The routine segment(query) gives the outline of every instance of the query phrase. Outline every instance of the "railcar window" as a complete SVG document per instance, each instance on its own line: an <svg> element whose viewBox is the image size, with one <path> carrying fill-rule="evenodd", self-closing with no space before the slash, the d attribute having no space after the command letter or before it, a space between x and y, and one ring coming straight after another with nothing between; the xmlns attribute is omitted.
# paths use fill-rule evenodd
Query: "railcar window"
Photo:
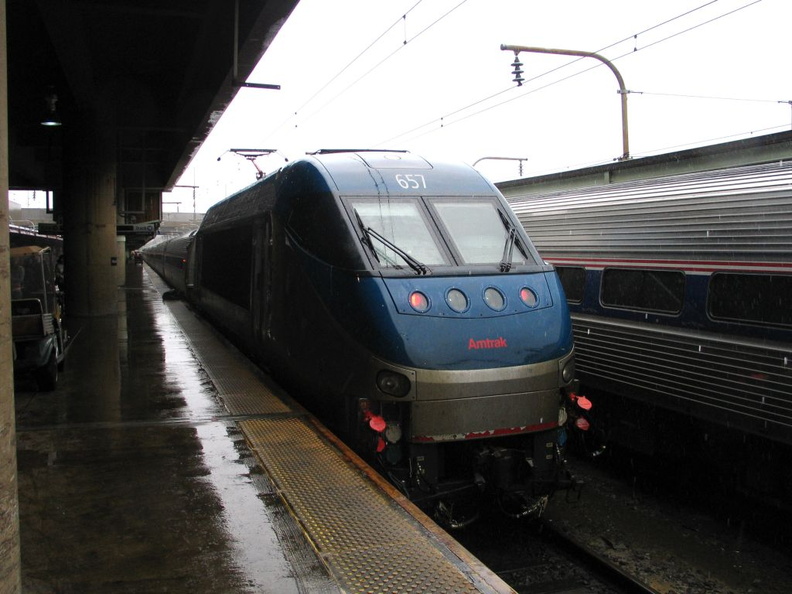
<svg viewBox="0 0 792 594"><path fill-rule="evenodd" d="M201 282L207 288L233 303L245 308L249 308L251 280L252 227L244 227L209 233L203 237Z"/></svg>
<svg viewBox="0 0 792 594"><path fill-rule="evenodd" d="M585 268L579 267L572 267L558 266L556 270L564 290L568 302L579 303L583 301L586 276L586 272Z"/></svg>
<svg viewBox="0 0 792 594"><path fill-rule="evenodd" d="M684 298L684 288L685 282L684 273L679 271L670 271L627 269L607 269L603 272L601 292L601 300L604 306L677 314L681 312Z"/></svg>
<svg viewBox="0 0 792 594"><path fill-rule="evenodd" d="M752 274L716 273L710 278L708 301L709 313L714 319L719 319L788 326L792 324L792 275Z"/></svg>
<svg viewBox="0 0 792 594"><path fill-rule="evenodd" d="M449 233L454 244L465 264L488 264L501 262L504 254L504 248L509 236L509 231L498 213L496 205L491 200L457 202L435 200L432 204ZM512 254L511 264L525 264L527 257L522 246L521 239L516 240Z"/></svg>
<svg viewBox="0 0 792 594"><path fill-rule="evenodd" d="M351 200L350 204L360 217L364 225L371 228L419 262L428 266L449 264L438 246L416 200L401 200L395 201L379 200L375 201L365 200ZM399 254L382 243L373 242L382 266L396 268L405 266L404 260Z"/></svg>

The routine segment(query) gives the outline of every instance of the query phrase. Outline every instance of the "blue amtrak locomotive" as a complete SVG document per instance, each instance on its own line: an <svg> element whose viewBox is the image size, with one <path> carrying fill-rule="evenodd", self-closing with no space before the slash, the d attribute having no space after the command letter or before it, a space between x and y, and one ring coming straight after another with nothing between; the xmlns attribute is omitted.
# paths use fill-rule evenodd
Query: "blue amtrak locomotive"
<svg viewBox="0 0 792 594"><path fill-rule="evenodd" d="M290 164L210 208L196 234L179 239L178 251L166 241L143 249L144 259L291 391L302 402L417 503L435 511L446 524L459 525L475 515L467 507L470 502L492 494L511 515L534 513L553 490L571 485L563 460L564 426L575 404L572 329L564 292L553 268L541 260L525 231L495 187L469 166L432 162L402 151L320 151Z"/></svg>

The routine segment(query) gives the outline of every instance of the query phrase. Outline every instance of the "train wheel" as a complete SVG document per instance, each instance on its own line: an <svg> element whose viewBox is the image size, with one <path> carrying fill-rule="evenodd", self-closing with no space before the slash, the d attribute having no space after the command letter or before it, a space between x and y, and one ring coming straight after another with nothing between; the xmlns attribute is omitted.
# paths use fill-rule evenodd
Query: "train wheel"
<svg viewBox="0 0 792 594"><path fill-rule="evenodd" d="M497 495L497 502L500 509L505 515L515 519L531 519L540 517L545 509L549 499L548 495L542 496L530 496L521 492L502 492Z"/></svg>
<svg viewBox="0 0 792 594"><path fill-rule="evenodd" d="M477 520L479 516L479 508L478 501L474 500L461 500L441 500L437 502L433 515L435 520L442 526L452 529L459 529L467 527Z"/></svg>

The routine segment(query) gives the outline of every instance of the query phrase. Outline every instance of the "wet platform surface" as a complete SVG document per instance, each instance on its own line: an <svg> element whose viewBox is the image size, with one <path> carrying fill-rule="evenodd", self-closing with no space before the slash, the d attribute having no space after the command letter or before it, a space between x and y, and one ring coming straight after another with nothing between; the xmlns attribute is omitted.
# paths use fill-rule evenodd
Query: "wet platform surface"
<svg viewBox="0 0 792 594"><path fill-rule="evenodd" d="M358 467L326 458L327 439L303 411L283 406L280 400L251 399L250 387L238 385L241 376L255 378L258 374L179 302L162 301L162 283L142 266L129 265L126 284L119 289L119 317L72 321L69 328L74 338L56 392L37 392L35 382L19 377L16 383L20 524L24 592L187 592L191 593L385 591L509 591L502 582L438 531L404 515L405 504L378 492L374 498L382 540L365 536L370 526L356 525L356 509L339 520L329 512L353 504L358 492L370 499L374 490ZM302 464L310 456L332 473L353 485L334 499L321 480L302 481L308 474L289 467L297 450L288 440L302 434ZM209 351L194 341L214 341ZM399 534L389 529L406 525ZM360 523L373 522L361 515Z"/></svg>

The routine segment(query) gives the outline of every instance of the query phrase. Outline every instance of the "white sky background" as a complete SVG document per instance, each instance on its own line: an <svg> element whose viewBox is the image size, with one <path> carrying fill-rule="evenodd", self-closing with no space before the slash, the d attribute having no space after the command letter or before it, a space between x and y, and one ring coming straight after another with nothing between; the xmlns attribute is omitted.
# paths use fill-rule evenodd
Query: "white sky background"
<svg viewBox="0 0 792 594"><path fill-rule="evenodd" d="M513 52L499 50L501 44L594 51L611 60L624 77L628 98L630 155L639 157L791 129L792 123L789 26L792 21L792 3L788 0L552 0L301 0L248 81L281 85L281 90L241 89L178 183L194 186L197 212L255 181L255 167L242 157L225 151L232 148L278 149L279 153L255 161L266 173L319 148L373 148L406 149L421 155L474 163L483 157L524 157L523 178L610 162L622 154L621 108L616 76L596 59L521 53L525 82L521 88L512 82ZM476 168L493 181L520 178L518 162L485 160ZM178 188L163 197L166 211L193 212L193 189Z"/></svg>

